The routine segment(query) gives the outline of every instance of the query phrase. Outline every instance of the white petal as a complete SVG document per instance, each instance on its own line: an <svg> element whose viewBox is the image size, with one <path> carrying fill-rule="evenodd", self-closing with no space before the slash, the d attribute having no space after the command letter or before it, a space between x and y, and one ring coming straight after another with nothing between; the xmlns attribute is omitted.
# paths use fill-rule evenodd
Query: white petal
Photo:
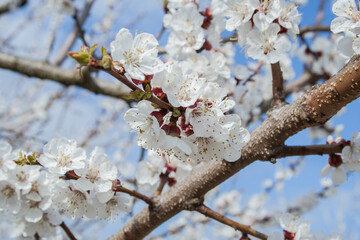
<svg viewBox="0 0 360 240"><path fill-rule="evenodd" d="M339 167L335 169L332 175L332 179L333 183L338 185L344 183L346 181L347 177L346 172L340 167Z"/></svg>

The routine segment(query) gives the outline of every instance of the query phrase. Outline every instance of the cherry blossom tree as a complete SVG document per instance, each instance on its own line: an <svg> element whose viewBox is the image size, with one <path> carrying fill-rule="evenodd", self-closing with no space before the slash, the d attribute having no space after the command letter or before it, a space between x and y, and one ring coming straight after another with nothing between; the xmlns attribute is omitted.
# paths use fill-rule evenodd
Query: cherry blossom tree
<svg viewBox="0 0 360 240"><path fill-rule="evenodd" d="M340 115L347 110L351 115L347 117L356 119L360 93L360 18L359 1L351 0L320 1L278 0L186 0L145 1L45 0L22 1L0 0L0 69L1 82L0 109L0 225L2 238L37 239L144 239L267 239L271 240L330 239L358 239L359 233L345 229L313 229L309 212L332 197L360 173L360 132L357 126L340 123L348 120ZM313 167L310 156L314 154L323 167L316 171L321 187L306 193L307 176L315 169L302 169L305 163ZM277 195L298 174L304 183L295 185L296 199L290 194L285 194L286 205ZM287 166L278 168L271 179L259 170L264 167L282 166L282 161ZM259 192L250 178L237 178L249 170L262 187ZM313 21L303 19L308 8L317 8ZM343 210L344 204L327 205L327 211ZM301 137L292 144L290 140L302 134L308 128L308 139ZM337 226L347 223L331 219ZM250 192L246 203L241 199ZM242 184L248 189L240 190L238 184Z"/></svg>

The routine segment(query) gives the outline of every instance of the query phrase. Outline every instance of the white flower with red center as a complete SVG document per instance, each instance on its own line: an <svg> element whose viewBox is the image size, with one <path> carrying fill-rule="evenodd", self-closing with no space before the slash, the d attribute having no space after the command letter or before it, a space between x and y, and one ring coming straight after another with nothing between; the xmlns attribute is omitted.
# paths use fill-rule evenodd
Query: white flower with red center
<svg viewBox="0 0 360 240"><path fill-rule="evenodd" d="M232 31L250 20L255 10L259 5L259 1L257 0L230 0L226 2L226 3L228 7L228 11L224 14L228 18L226 22L226 30L231 31Z"/></svg>
<svg viewBox="0 0 360 240"><path fill-rule="evenodd" d="M289 213L283 213L277 215L276 218L283 230L284 230L283 233L274 233L270 235L268 239L270 240L293 239L291 240L311 239L312 235L310 235L310 222L300 220Z"/></svg>
<svg viewBox="0 0 360 240"><path fill-rule="evenodd" d="M176 11L170 11L170 13L166 14L163 19L164 25L164 27L173 29L175 31L190 32L199 30L204 20L204 18L199 12L196 5L194 4L187 4L187 5L183 7Z"/></svg>
<svg viewBox="0 0 360 240"><path fill-rule="evenodd" d="M68 180L60 186L57 186L56 197L55 195L54 201L58 206L59 208L63 210L65 215L73 219L81 218L85 216L89 218L94 218L97 213L96 209L93 205L92 187L90 184L85 184L76 180Z"/></svg>
<svg viewBox="0 0 360 240"><path fill-rule="evenodd" d="M178 181L189 175L192 169L190 165L181 163L177 158L166 156L165 152L159 151L155 151L149 150L146 160L140 162L138 166L136 177L137 183L139 189L147 194L153 194L159 185L162 178L166 178L167 184L171 186Z"/></svg>
<svg viewBox="0 0 360 240"><path fill-rule="evenodd" d="M44 153L40 157L38 161L43 166L49 169L49 171L55 173L60 174L64 174L68 171L71 170L84 168L85 164L86 154L85 150L77 146L76 142L75 140L71 140L64 138L60 138L58 139L51 139L49 143L45 144L43 149Z"/></svg>
<svg viewBox="0 0 360 240"><path fill-rule="evenodd" d="M250 135L247 130L241 127L240 120L237 115L229 115L219 119L219 124L227 134L222 134L223 141L218 141L213 136L207 137L198 137L194 134L187 138L192 142L192 154L186 154L177 147L166 151L169 156L173 155L181 161L194 165L201 162L205 162L224 159L231 162L238 160L241 156L241 150L247 143L250 139Z"/></svg>
<svg viewBox="0 0 360 240"><path fill-rule="evenodd" d="M159 123L157 119L154 115L150 114L156 110L153 106L152 106L150 102L143 100L138 103L136 107L128 110L125 114L124 119L131 128L138 132L137 140L139 145L146 149L153 148L157 149L164 144L164 139L165 133L160 127Z"/></svg>
<svg viewBox="0 0 360 240"><path fill-rule="evenodd" d="M260 31L255 29L250 32L247 37L247 45L246 52L247 56L269 63L275 63L279 61L282 55L286 52L291 49L291 44L287 37L283 35L278 35L280 28L278 24L272 24L264 31Z"/></svg>
<svg viewBox="0 0 360 240"><path fill-rule="evenodd" d="M344 162L344 167L346 170L360 172L360 131L354 133L351 139L350 144L349 146L345 146L342 151L342 154Z"/></svg>
<svg viewBox="0 0 360 240"><path fill-rule="evenodd" d="M296 6L292 3L286 2L283 0L281 0L280 3L282 11L281 12L279 17L278 18L278 23L284 28L286 28L287 32L294 41L296 41L296 34L299 34L299 26L301 19L301 15L298 11Z"/></svg>
<svg viewBox="0 0 360 240"><path fill-rule="evenodd" d="M347 180L347 175L344 169L343 160L341 156L337 154L331 154L328 159L328 163L323 167L320 173L320 175L324 177L332 173L332 178L331 178L333 183L338 185L343 183ZM327 144L339 143L342 139L338 138L334 141L332 137L333 136L329 136L327 140Z"/></svg>
<svg viewBox="0 0 360 240"><path fill-rule="evenodd" d="M260 31L264 31L271 25L274 20L278 18L282 9L280 5L280 0L265 0L258 4L257 11L254 15L253 17L253 21L255 25Z"/></svg>
<svg viewBox="0 0 360 240"><path fill-rule="evenodd" d="M79 182L85 185L91 185L93 186L91 190L95 191L95 195L101 203L104 203L111 199L114 195L114 193L112 190L112 181L116 179L117 175L117 169L115 165L111 164L107 156L101 149L96 147L92 152L90 158L87 162L86 167L82 169L75 170L75 173L80 177Z"/></svg>
<svg viewBox="0 0 360 240"><path fill-rule="evenodd" d="M118 192L111 198L111 199L104 204L99 204L97 207L98 217L101 219L112 220L112 221L118 216L120 212L130 212L131 208L131 199L129 195L124 193Z"/></svg>
<svg viewBox="0 0 360 240"><path fill-rule="evenodd" d="M22 191L22 194L27 193L31 190L32 184L33 181L37 180L40 174L40 170L41 166L25 165L23 166L18 166L9 173L9 176L8 181L14 184L17 189Z"/></svg>
<svg viewBox="0 0 360 240"><path fill-rule="evenodd" d="M338 0L333 4L332 9L333 13L338 16L333 20L332 20L330 28L333 33L346 32L350 30L355 28L360 27L360 12L358 9L354 0Z"/></svg>
<svg viewBox="0 0 360 240"><path fill-rule="evenodd" d="M158 42L154 36L150 34L146 33L142 33L135 35L134 40L132 35L128 29L122 28L117 34L115 40L111 42L111 54L114 61L118 61L123 66L125 70L127 75L131 78L140 81L145 79L145 75L151 75L155 73L159 72L163 70L163 63L158 57Z"/></svg>
<svg viewBox="0 0 360 240"><path fill-rule="evenodd" d="M234 107L234 101L227 99L223 99L226 97L227 93L226 89L219 87L217 83L208 83L204 89L200 99L193 106L186 108L185 114L186 122L190 123L193 127L194 134L198 137L211 137L215 139L215 141L223 141L227 139L229 134L228 129L225 128L221 122L221 118L225 118L224 113L228 111ZM229 117L229 115L225 117Z"/></svg>
<svg viewBox="0 0 360 240"><path fill-rule="evenodd" d="M154 76L153 81L156 86L161 86L164 93L166 93L170 104L175 107L188 107L194 104L198 99L205 85L206 79L199 77L197 73L193 72L188 72L187 69L182 68L180 64L171 62L167 65L167 69L161 74Z"/></svg>

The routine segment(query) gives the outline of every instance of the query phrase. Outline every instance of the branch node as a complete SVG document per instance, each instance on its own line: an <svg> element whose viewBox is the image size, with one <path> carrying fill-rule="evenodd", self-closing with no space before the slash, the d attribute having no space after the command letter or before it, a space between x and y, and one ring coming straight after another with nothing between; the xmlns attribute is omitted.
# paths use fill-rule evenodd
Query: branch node
<svg viewBox="0 0 360 240"><path fill-rule="evenodd" d="M189 200L185 202L185 210L192 211L196 210L199 207L203 205L204 199L205 198L201 197L199 198L195 198L189 199Z"/></svg>

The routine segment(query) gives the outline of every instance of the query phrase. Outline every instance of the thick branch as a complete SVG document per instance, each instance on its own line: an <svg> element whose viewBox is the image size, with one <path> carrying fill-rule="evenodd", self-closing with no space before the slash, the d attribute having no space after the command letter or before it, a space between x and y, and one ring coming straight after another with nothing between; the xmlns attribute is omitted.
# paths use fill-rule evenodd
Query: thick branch
<svg viewBox="0 0 360 240"><path fill-rule="evenodd" d="M291 156L296 156L317 155L321 155L328 154L341 153L344 146L344 144L342 143L339 143L335 144L330 144L318 145L298 146L284 146L279 152L276 156L276 158L281 158Z"/></svg>
<svg viewBox="0 0 360 240"><path fill-rule="evenodd" d="M122 85L121 84L113 83L95 78L90 78L90 72L85 68L83 71L83 77L81 77L78 71L66 70L41 61L32 60L24 58L14 56L6 53L0 52L0 68L11 70L30 77L35 77L41 79L46 79L54 81L62 84L68 86L75 85L86 89L97 94L100 94L122 99L124 95L128 94L130 90Z"/></svg>
<svg viewBox="0 0 360 240"><path fill-rule="evenodd" d="M251 138L248 144L242 149L242 156L237 162L213 161L203 166L199 166L194 169L191 175L178 184L174 186L166 193L161 195L154 208L146 207L129 221L120 231L113 235L110 239L142 239L154 229L181 211L188 208L188 202L194 199L203 197L207 192L247 166L257 160L268 160L276 156L278 150L282 148L283 144L289 137L306 128L324 123L344 106L360 96L360 56L355 56L340 72L324 83L314 87L293 103L279 107L268 113L268 118L256 129L251 134Z"/></svg>
<svg viewBox="0 0 360 240"><path fill-rule="evenodd" d="M218 213L203 205L195 209L197 210L197 211L208 217L218 221L226 225L234 228L242 232L242 233L246 233L253 236L264 240L268 239L268 236L253 229L249 226L241 224L230 219Z"/></svg>

